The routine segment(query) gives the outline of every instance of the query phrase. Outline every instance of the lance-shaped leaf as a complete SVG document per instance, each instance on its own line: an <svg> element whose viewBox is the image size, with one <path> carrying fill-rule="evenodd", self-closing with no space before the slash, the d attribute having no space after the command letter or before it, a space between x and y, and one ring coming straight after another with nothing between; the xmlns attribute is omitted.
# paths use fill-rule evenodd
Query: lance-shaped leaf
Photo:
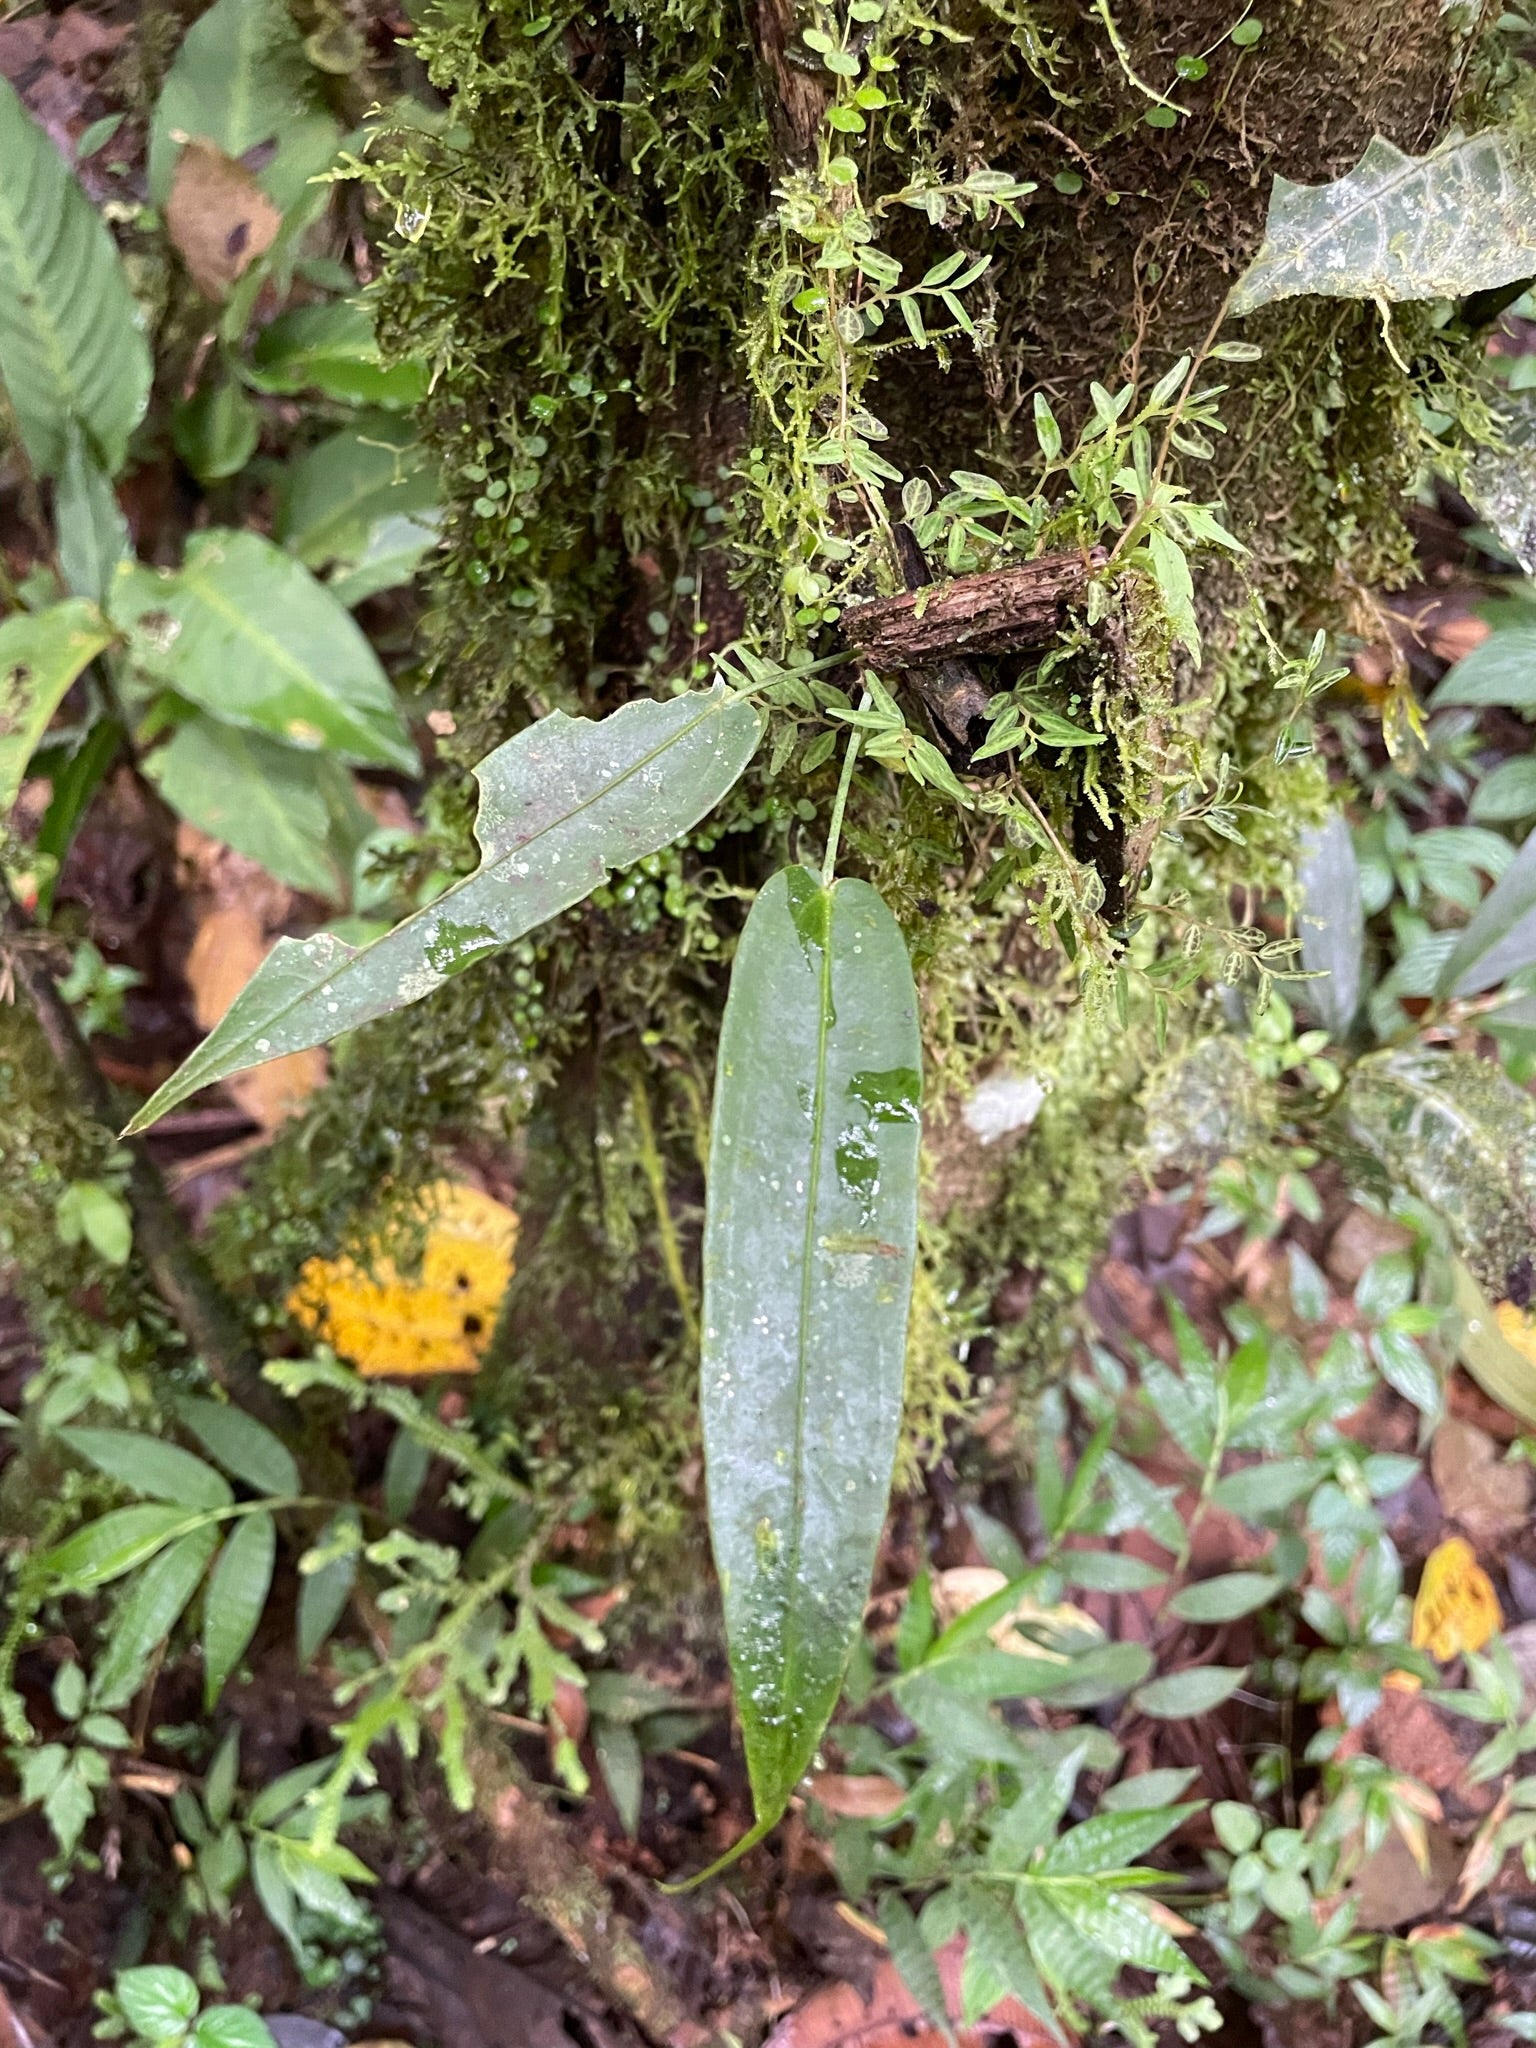
<svg viewBox="0 0 1536 2048"><path fill-rule="evenodd" d="M32 121L10 84L0 77L0 353L0 375L31 464L43 476L57 476L64 462L71 419L85 429L110 471L121 468L129 436L143 414L151 383L150 357L121 261L106 227L49 137Z"/></svg>
<svg viewBox="0 0 1536 2048"><path fill-rule="evenodd" d="M1304 832L1298 874L1303 900L1298 920L1303 967L1314 979L1302 985L1300 997L1337 1040L1346 1036L1359 1006L1364 930L1360 869L1348 823L1341 812L1333 812L1324 825Z"/></svg>
<svg viewBox="0 0 1536 2048"><path fill-rule="evenodd" d="M1455 137L1423 158L1410 158L1382 137L1373 138L1355 170L1329 184L1305 187L1277 177L1272 191L1264 244L1231 295L1231 311L1244 315L1276 299L1305 294L1395 302L1464 296L1530 275L1536 268L1536 150L1515 130L1492 130L1470 137Z"/></svg>
<svg viewBox="0 0 1536 2048"><path fill-rule="evenodd" d="M1480 904L1460 935L1437 980L1436 993L1466 996L1500 985L1506 978L1536 962L1536 833L1532 834Z"/></svg>
<svg viewBox="0 0 1536 2048"><path fill-rule="evenodd" d="M755 1840L779 1818L834 1708L865 1603L885 1512L898 1431L916 1230L921 1058L915 989L905 942L891 913L867 883L843 880L829 889L798 866L777 874L754 903L736 958L720 1043L705 1230L702 1401L711 1528L756 1815Z"/></svg>
<svg viewBox="0 0 1536 2048"><path fill-rule="evenodd" d="M142 1130L194 1091L258 1063L318 1044L423 998L459 972L582 900L610 871L654 853L698 822L733 786L756 748L763 725L756 707L718 685L663 702L643 699L596 723L553 713L494 751L474 770L481 794L476 833L483 859L475 872L368 947L353 947L328 932L279 942L213 1032L135 1116L129 1130Z"/></svg>

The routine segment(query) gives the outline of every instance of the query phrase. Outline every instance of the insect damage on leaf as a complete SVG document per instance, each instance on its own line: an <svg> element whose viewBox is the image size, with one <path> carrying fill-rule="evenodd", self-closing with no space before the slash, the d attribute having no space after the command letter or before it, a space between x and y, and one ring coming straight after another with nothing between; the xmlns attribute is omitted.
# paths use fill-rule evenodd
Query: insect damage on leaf
<svg viewBox="0 0 1536 2048"><path fill-rule="evenodd" d="M470 1186L441 1181L422 1191L421 1208L429 1217L419 1275L402 1275L394 1260L375 1245L354 1256L309 1260L288 1300L289 1313L367 1376L469 1373L476 1371L490 1339L502 1298L513 1272L518 1219L514 1211Z"/></svg>

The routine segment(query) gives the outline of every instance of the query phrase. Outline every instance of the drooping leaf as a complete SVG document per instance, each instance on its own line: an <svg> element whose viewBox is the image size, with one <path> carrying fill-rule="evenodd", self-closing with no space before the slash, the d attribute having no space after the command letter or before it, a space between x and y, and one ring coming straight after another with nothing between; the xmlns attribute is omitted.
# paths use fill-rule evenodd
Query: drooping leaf
<svg viewBox="0 0 1536 2048"><path fill-rule="evenodd" d="M232 1404L203 1397L183 1396L176 1403L176 1416L228 1473L261 1494L290 1499L300 1493L300 1476L291 1452L268 1427Z"/></svg>
<svg viewBox="0 0 1536 2048"><path fill-rule="evenodd" d="M385 415L368 419L323 441L287 468L275 527L276 537L310 567L317 570L333 562L358 563L366 556L381 529L407 519L418 525L424 545L432 538L431 526L421 523L436 510L439 494L436 479L409 427Z"/></svg>
<svg viewBox="0 0 1536 2048"><path fill-rule="evenodd" d="M1247 1674L1247 1667L1226 1667L1202 1664L1148 1682L1135 1693L1132 1704L1138 1711L1154 1718L1171 1719L1193 1718L1211 1711L1226 1700L1243 1682Z"/></svg>
<svg viewBox="0 0 1536 2048"><path fill-rule="evenodd" d="M1431 707L1437 710L1456 705L1495 706L1536 713L1536 623L1519 616L1504 624L1501 613L1494 630L1450 669L1433 692Z"/></svg>
<svg viewBox="0 0 1536 2048"><path fill-rule="evenodd" d="M843 880L827 891L806 868L788 868L759 892L739 946L720 1042L705 1223L702 1400L711 1529L759 1831L774 1823L809 1762L834 1705L865 1601L887 1501L900 1412L916 1228L920 1045L914 986L905 943L891 914L867 884Z"/></svg>
<svg viewBox="0 0 1536 2048"><path fill-rule="evenodd" d="M1369 1150L1395 1179L1437 1210L1448 1224L1457 1252L1494 1303L1519 1292L1519 1276L1536 1234L1536 1103L1491 1061L1429 1049L1405 1048L1362 1059L1351 1073L1343 1101L1350 1136Z"/></svg>
<svg viewBox="0 0 1536 2048"><path fill-rule="evenodd" d="M1346 1037L1360 1004L1364 917L1359 865L1348 823L1341 812L1333 812L1324 826L1304 832L1298 876L1303 898L1298 923L1304 970L1318 979L1307 981L1299 991L1301 999L1337 1040Z"/></svg>
<svg viewBox="0 0 1536 2048"><path fill-rule="evenodd" d="M212 1524L194 1529L167 1546L148 1562L128 1593L114 1621L107 1645L92 1675L92 1699L99 1708L114 1708L126 1704L140 1688L152 1653L164 1641L192 1598L218 1542L219 1530Z"/></svg>
<svg viewBox="0 0 1536 2048"><path fill-rule="evenodd" d="M1437 994L1471 995L1496 986L1536 960L1536 835L1534 831L1475 911L1442 966L1436 984Z"/></svg>
<svg viewBox="0 0 1536 2048"><path fill-rule="evenodd" d="M413 771L419 765L379 659L344 607L291 555L256 533L213 529L191 541L179 572L156 572L127 563L118 570L110 608L114 622L128 631L132 657L142 670L227 723L256 728L293 747L331 749L344 759Z"/></svg>
<svg viewBox="0 0 1536 2048"><path fill-rule="evenodd" d="M1536 266L1536 154L1514 129L1453 138L1423 158L1410 158L1382 137L1373 137L1355 170L1328 184L1310 187L1275 178L1263 247L1230 296L1231 311L1243 315L1277 299L1304 294L1398 302L1464 296L1528 276Z"/></svg>
<svg viewBox="0 0 1536 2048"><path fill-rule="evenodd" d="M152 1557L163 1545L192 1528L200 1516L184 1507L151 1502L115 1510L87 1526L41 1557L38 1569L49 1578L76 1592L96 1589Z"/></svg>
<svg viewBox="0 0 1536 2048"><path fill-rule="evenodd" d="M104 605L119 563L131 557L133 549L127 523L117 501L111 479L89 447L73 419L67 426L64 461L54 488L54 508L59 564L71 596Z"/></svg>
<svg viewBox="0 0 1536 2048"><path fill-rule="evenodd" d="M256 338L247 375L261 389L276 393L295 393L312 388L346 403L405 410L417 403L427 390L426 367L410 360L385 365L380 354L372 319L367 308L349 300L295 308L278 316Z"/></svg>
<svg viewBox="0 0 1536 2048"><path fill-rule="evenodd" d="M152 378L149 353L125 275L110 234L49 137L33 122L11 85L0 76L0 374L32 467L44 477L59 475L65 461L69 422L78 422L111 472L122 467L130 434L144 413Z"/></svg>
<svg viewBox="0 0 1536 2048"><path fill-rule="evenodd" d="M325 932L303 941L282 938L210 1036L135 1117L130 1128L139 1131L196 1090L265 1059L312 1046L422 998L457 972L577 903L614 867L642 858L691 828L734 785L757 746L763 725L757 709L719 686L664 701L640 700L597 723L553 713L494 751L475 771L482 799L476 829L483 856L478 870L373 944L358 949Z"/></svg>
<svg viewBox="0 0 1536 2048"><path fill-rule="evenodd" d="M168 805L203 832L255 860L279 881L336 901L341 884L328 846L332 817L320 771L321 758L283 745L259 733L201 714L178 728L167 744L150 754L143 765Z"/></svg>
<svg viewBox="0 0 1536 2048"><path fill-rule="evenodd" d="M1481 824L1517 822L1536 817L1536 756L1522 755L1500 763L1479 781L1472 795L1468 815Z"/></svg>
<svg viewBox="0 0 1536 2048"><path fill-rule="evenodd" d="M263 190L283 212L300 199L309 180L329 167L340 130L325 106L320 80L304 55L302 41L284 0L217 0L188 30L167 73L151 126L148 171L151 199L161 207L169 201L177 159L186 139L214 143L228 158L239 159L264 144L276 145L257 175Z"/></svg>
<svg viewBox="0 0 1536 2048"><path fill-rule="evenodd" d="M203 1619L205 1705L210 1711L255 1633L271 1587L276 1545L276 1528L272 1515L264 1510L253 1513L236 1524L209 1576Z"/></svg>
<svg viewBox="0 0 1536 2048"><path fill-rule="evenodd" d="M68 1428L58 1433L69 1447L142 1498L181 1504L189 1508L214 1509L231 1504L233 1497L228 1484L216 1470L179 1446L137 1431L106 1428Z"/></svg>
<svg viewBox="0 0 1536 2048"><path fill-rule="evenodd" d="M110 632L95 604L76 597L34 614L16 613L0 622L0 819L14 804L29 762L66 693L91 660L110 643Z"/></svg>

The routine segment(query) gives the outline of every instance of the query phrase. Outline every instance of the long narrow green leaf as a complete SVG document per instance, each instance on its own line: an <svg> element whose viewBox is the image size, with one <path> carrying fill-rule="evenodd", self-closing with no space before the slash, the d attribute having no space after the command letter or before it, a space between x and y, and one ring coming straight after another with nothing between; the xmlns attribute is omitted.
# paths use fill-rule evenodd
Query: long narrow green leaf
<svg viewBox="0 0 1536 2048"><path fill-rule="evenodd" d="M1536 833L1532 833L1469 920L1439 975L1435 993L1465 996L1492 988L1536 960Z"/></svg>
<svg viewBox="0 0 1536 2048"><path fill-rule="evenodd" d="M231 1504L233 1496L227 1481L209 1465L181 1447L134 1430L81 1427L62 1430L59 1435L70 1448L142 1498L180 1504L194 1509L216 1509Z"/></svg>
<svg viewBox="0 0 1536 2048"><path fill-rule="evenodd" d="M63 697L90 661L110 643L110 632L95 604L74 598L35 614L18 613L0 622L0 818L8 812L15 800L30 761Z"/></svg>
<svg viewBox="0 0 1536 2048"><path fill-rule="evenodd" d="M0 375L30 461L40 475L56 476L65 462L69 422L75 419L90 437L110 471L121 468L129 436L145 410L151 382L150 359L127 280L108 230L48 136L32 121L10 84L0 76L0 365Z"/></svg>
<svg viewBox="0 0 1536 2048"><path fill-rule="evenodd" d="M96 1706L106 1709L125 1705L139 1688L152 1652L168 1635L192 1597L218 1541L218 1529L211 1525L192 1530L155 1557L145 1568L127 1596L115 1622L108 1645L93 1674L92 1697Z"/></svg>
<svg viewBox="0 0 1536 2048"><path fill-rule="evenodd" d="M281 939L212 1034L132 1120L129 1130L140 1131L199 1088L270 1058L315 1045L425 997L455 974L574 905L601 883L609 869L642 859L692 827L734 785L758 744L763 722L755 706L718 686L665 701L641 700L597 723L553 713L493 752L475 771L482 799L476 829L483 861L474 873L370 946L356 948L324 931L307 940Z"/></svg>
<svg viewBox="0 0 1536 2048"><path fill-rule="evenodd" d="M57 1582L56 1590L92 1591L139 1565L174 1538L188 1531L199 1519L198 1511L157 1502L118 1509L89 1524L38 1560L41 1574Z"/></svg>
<svg viewBox="0 0 1536 2048"><path fill-rule="evenodd" d="M907 1318L915 1252L921 1055L915 991L905 943L892 915L868 884L843 880L828 890L804 867L777 874L754 903L737 955L720 1047L705 1234L702 1399L711 1526L759 1833L780 1816L833 1710L866 1598L886 1506L901 1406Z"/></svg>
<svg viewBox="0 0 1536 2048"><path fill-rule="evenodd" d="M203 1627L206 1705L211 1711L225 1683L248 1646L262 1615L271 1585L276 1549L276 1530L273 1516L263 1509L237 1524L212 1570L205 1597Z"/></svg>

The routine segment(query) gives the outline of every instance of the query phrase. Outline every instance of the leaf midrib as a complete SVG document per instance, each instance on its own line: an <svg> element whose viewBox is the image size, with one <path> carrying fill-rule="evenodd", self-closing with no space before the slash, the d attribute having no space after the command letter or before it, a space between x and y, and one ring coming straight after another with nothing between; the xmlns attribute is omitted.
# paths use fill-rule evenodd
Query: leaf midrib
<svg viewBox="0 0 1536 2048"><path fill-rule="evenodd" d="M21 236L21 216L0 198L0 240L4 241L7 257L23 289L18 290L12 309L12 323L17 329L29 324L42 340L44 356L61 389L73 403L65 409L80 415L80 393L73 377L61 330L53 318L40 271L32 264ZM54 145L35 128L16 95L13 103L17 121L33 129L34 164L41 174L21 188L25 197L35 197L37 187L46 188L50 167L43 163L36 144L52 150ZM30 307L22 307L23 296L30 296ZM67 177L62 157L58 158L60 171ZM0 100L0 113L9 111ZM0 194L6 189L0 180ZM67 212L68 193L63 211Z"/></svg>
<svg viewBox="0 0 1536 2048"><path fill-rule="evenodd" d="M366 957L414 925L437 913L472 884L497 871L503 862L533 846L550 833L567 826L698 729L707 718L720 714L740 699L721 690L720 696L703 706L695 718L571 810L565 812L545 826L481 865L440 897L367 946L349 950L346 958L320 980L308 984L280 1008L267 1011L236 1044L248 1048L258 1033L268 1031L307 1002L322 995ZM166 1086L200 1071L193 1064L213 1041L213 1033L198 1052L190 1056L184 1068ZM144 1128L144 1120L158 1098L152 1097L127 1128L131 1131ZM229 1065L217 1059L210 1063L221 1075L241 1071L250 1061ZM196 1079L168 1100L166 1107L208 1083L202 1079ZM474 772L481 795L481 812L484 806L485 786L478 767ZM476 832L478 838L480 815L477 811ZM165 1112L163 1108L154 1110L155 1117ZM570 720L571 724L598 722Z"/></svg>

